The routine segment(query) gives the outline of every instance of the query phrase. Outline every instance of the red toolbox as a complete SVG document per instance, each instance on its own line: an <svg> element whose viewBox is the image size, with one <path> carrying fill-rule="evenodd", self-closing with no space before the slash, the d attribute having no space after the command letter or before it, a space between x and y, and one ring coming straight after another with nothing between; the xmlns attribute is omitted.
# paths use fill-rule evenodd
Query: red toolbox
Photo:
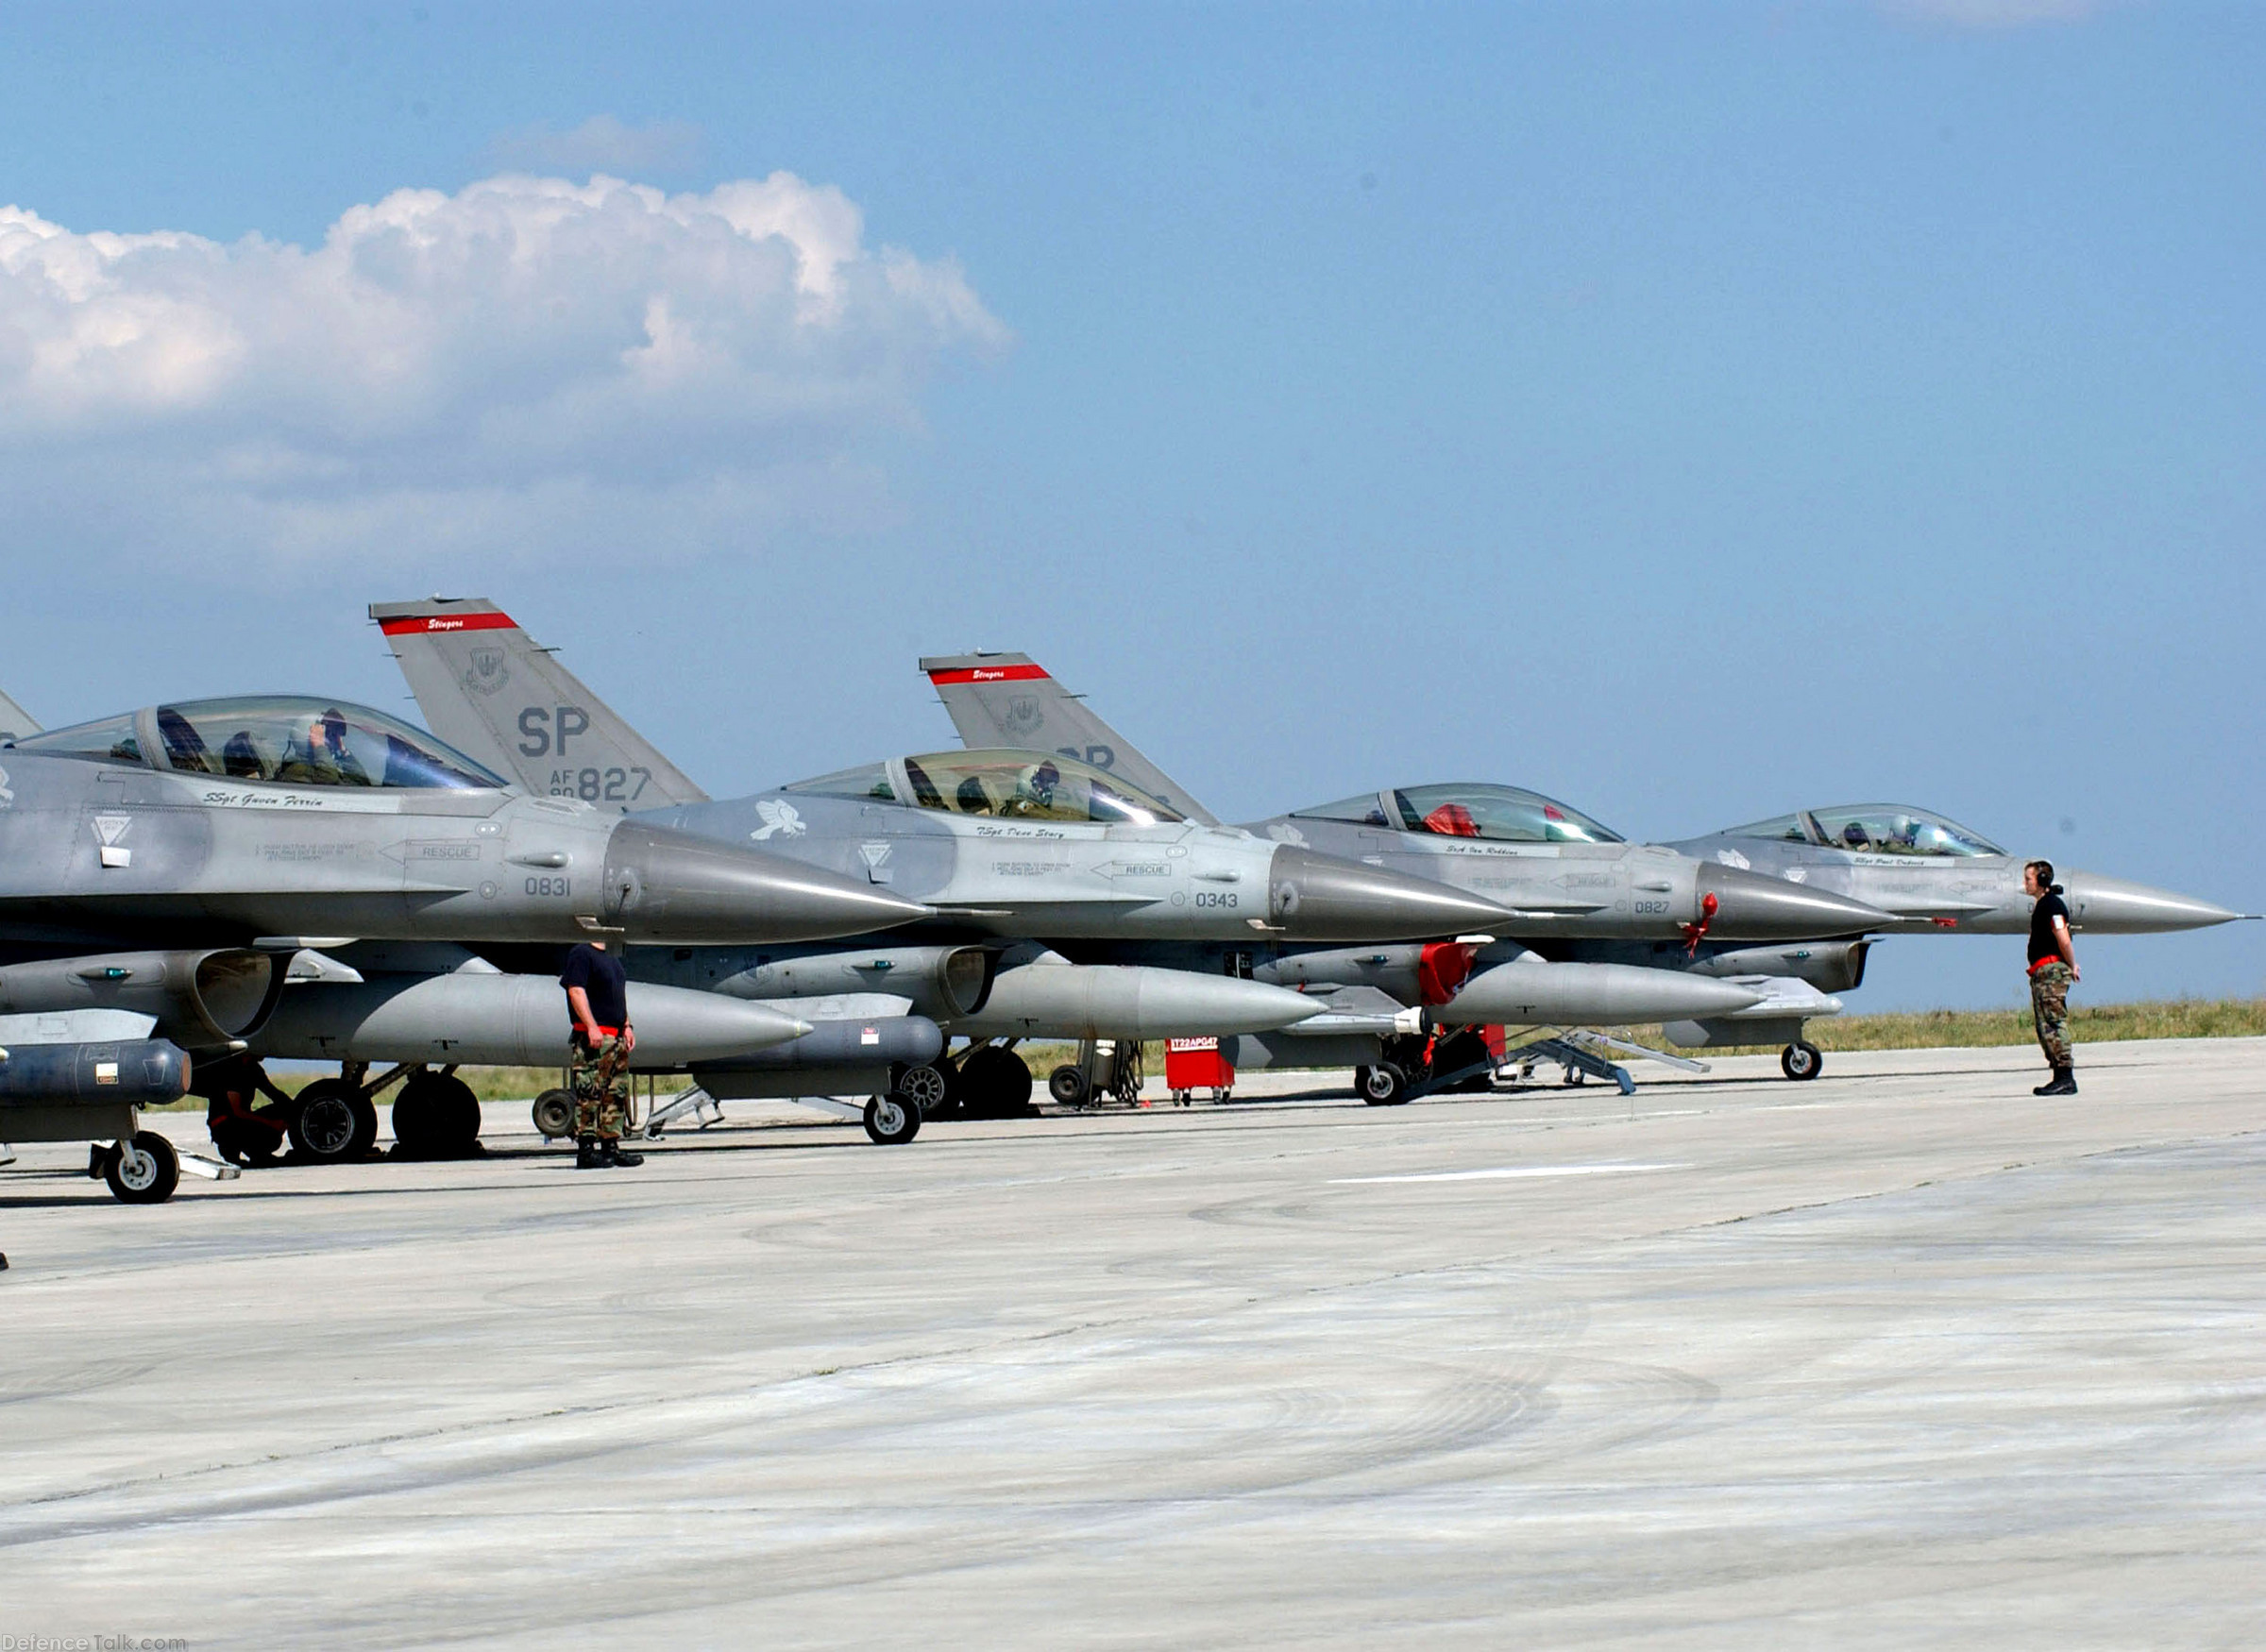
<svg viewBox="0 0 2266 1652"><path fill-rule="evenodd" d="M1166 1039L1165 1059L1165 1082L1175 1102L1185 1104L1191 1092L1199 1087L1212 1088L1224 1100L1233 1085L1236 1070L1222 1051L1218 1037L1182 1037Z"/></svg>

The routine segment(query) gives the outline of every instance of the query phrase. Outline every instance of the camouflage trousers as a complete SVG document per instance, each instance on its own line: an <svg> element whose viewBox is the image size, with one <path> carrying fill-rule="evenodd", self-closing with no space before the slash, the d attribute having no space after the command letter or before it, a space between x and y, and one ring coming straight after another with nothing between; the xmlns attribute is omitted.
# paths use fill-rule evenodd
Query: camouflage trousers
<svg viewBox="0 0 2266 1652"><path fill-rule="evenodd" d="M570 1041L570 1089L575 1101L575 1136L593 1136L602 1140L620 1139L627 1117L628 1087L624 1077L631 1054L620 1037L608 1037L592 1047L578 1031Z"/></svg>
<svg viewBox="0 0 2266 1652"><path fill-rule="evenodd" d="M2068 1032L2067 996L2072 981L2072 971L2068 964L2056 962L2040 966L2029 978L2037 1038L2051 1067L2061 1069L2072 1066Z"/></svg>

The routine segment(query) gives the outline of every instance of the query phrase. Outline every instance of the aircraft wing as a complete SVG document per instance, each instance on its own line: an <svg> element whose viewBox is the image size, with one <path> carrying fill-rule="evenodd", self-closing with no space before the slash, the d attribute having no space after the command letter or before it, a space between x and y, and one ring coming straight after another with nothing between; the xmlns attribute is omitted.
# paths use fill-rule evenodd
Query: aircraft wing
<svg viewBox="0 0 2266 1652"><path fill-rule="evenodd" d="M491 601L482 598L434 599L370 605L369 615L380 625L429 725L440 737L542 796L570 796L625 811L709 801L703 791Z"/></svg>
<svg viewBox="0 0 2266 1652"><path fill-rule="evenodd" d="M0 691L0 741L42 732L42 726L26 713L4 691Z"/></svg>
<svg viewBox="0 0 2266 1652"><path fill-rule="evenodd" d="M1221 823L1179 785L1027 656L1021 653L976 653L920 659L920 668L929 677L965 745L972 749L1008 747L1056 750L1117 775L1204 825Z"/></svg>

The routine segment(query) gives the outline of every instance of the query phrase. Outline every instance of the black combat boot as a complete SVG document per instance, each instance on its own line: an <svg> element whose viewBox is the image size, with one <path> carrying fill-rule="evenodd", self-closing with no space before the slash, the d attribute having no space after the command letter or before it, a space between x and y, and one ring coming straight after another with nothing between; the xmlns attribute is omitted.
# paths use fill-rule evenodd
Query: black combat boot
<svg viewBox="0 0 2266 1652"><path fill-rule="evenodd" d="M595 1136L585 1135L578 1137L577 1170L603 1167L599 1139Z"/></svg>
<svg viewBox="0 0 2266 1652"><path fill-rule="evenodd" d="M2035 1096L2055 1096L2072 1095L2078 1092L2072 1067L2062 1066L2054 1069L2052 1077L2048 1083L2033 1089Z"/></svg>
<svg viewBox="0 0 2266 1652"><path fill-rule="evenodd" d="M600 1144L601 1164L610 1168L633 1168L642 1165L645 1156L640 1154L623 1150L618 1139L607 1139Z"/></svg>

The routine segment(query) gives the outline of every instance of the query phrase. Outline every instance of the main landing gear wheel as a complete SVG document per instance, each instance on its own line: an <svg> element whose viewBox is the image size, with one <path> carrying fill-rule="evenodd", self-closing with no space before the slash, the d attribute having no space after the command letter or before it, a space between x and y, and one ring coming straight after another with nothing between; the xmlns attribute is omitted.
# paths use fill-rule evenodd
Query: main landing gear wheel
<svg viewBox="0 0 2266 1652"><path fill-rule="evenodd" d="M1061 1105L1075 1106L1082 1104L1087 1098L1087 1087L1084 1076L1077 1065L1065 1063L1053 1070L1048 1078L1048 1089L1051 1099Z"/></svg>
<svg viewBox="0 0 2266 1652"><path fill-rule="evenodd" d="M1033 1082L1028 1067L1014 1051L999 1046L985 1046L971 1053L960 1063L957 1087L969 1117L1006 1118L1022 1116L1027 1109Z"/></svg>
<svg viewBox="0 0 2266 1652"><path fill-rule="evenodd" d="M898 1073L893 1087L894 1094L912 1103L924 1118L937 1114L946 1107L950 1098L949 1082L945 1073L937 1067L926 1063L905 1068Z"/></svg>
<svg viewBox="0 0 2266 1652"><path fill-rule="evenodd" d="M104 1177L115 1198L127 1204L155 1204L168 1201L178 1187L180 1171L178 1155L171 1143L164 1136L144 1131L111 1147L104 1163Z"/></svg>
<svg viewBox="0 0 2266 1652"><path fill-rule="evenodd" d="M288 1130L296 1153L306 1159L321 1163L342 1163L364 1156L376 1142L377 1121L374 1105L352 1086L341 1079L325 1079L310 1085L299 1093L297 1109Z"/></svg>
<svg viewBox="0 0 2266 1652"><path fill-rule="evenodd" d="M573 1134L577 1104L566 1089L555 1087L539 1093L533 1104L532 1116L534 1126L547 1139L560 1139Z"/></svg>
<svg viewBox="0 0 2266 1652"><path fill-rule="evenodd" d="M428 1159L461 1157L475 1151L482 1123L481 1106L469 1085L456 1075L427 1072L409 1076L397 1096L393 1109L393 1132L400 1152L405 1157Z"/></svg>
<svg viewBox="0 0 2266 1652"><path fill-rule="evenodd" d="M1390 1062L1358 1068L1356 1071L1356 1089L1367 1104L1374 1106L1402 1105L1407 1100L1408 1081L1400 1070Z"/></svg>
<svg viewBox="0 0 2266 1652"><path fill-rule="evenodd" d="M1783 1049L1781 1058L1782 1070L1788 1080L1804 1081L1816 1078L1822 1069L1822 1053L1818 1047L1804 1040L1797 1040Z"/></svg>
<svg viewBox="0 0 2266 1652"><path fill-rule="evenodd" d="M863 1122L869 1138L877 1144L892 1145L909 1142L917 1136L922 1122L922 1112L918 1105L899 1093L871 1098L864 1108Z"/></svg>

